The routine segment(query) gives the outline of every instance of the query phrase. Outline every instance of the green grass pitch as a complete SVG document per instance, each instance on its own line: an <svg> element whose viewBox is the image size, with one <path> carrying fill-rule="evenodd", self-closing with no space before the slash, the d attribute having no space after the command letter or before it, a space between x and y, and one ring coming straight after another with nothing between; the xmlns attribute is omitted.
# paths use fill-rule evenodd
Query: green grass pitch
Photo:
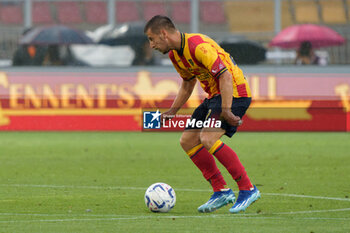
<svg viewBox="0 0 350 233"><path fill-rule="evenodd" d="M237 152L248 173L261 192L263 197L244 213L234 215L227 212L231 206L226 206L213 213L203 214L197 212L197 207L208 200L211 194L210 186L180 147L179 142L180 133L102 132L0 132L0 233L20 233L95 232L182 232L313 232L350 232L350 133L238 133L231 139L226 138L222 139ZM151 213L144 204L144 192L149 185L156 182L164 182L169 184L176 190L177 202L171 213ZM236 186L225 169L220 165L223 174L232 189L237 190Z"/></svg>

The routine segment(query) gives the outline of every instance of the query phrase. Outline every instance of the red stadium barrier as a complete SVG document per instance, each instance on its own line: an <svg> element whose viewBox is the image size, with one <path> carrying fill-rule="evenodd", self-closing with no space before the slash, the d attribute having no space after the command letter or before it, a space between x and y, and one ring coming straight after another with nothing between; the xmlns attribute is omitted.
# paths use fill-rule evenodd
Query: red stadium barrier
<svg viewBox="0 0 350 233"><path fill-rule="evenodd" d="M93 131L97 130L108 131L140 131L143 127L142 109L159 109L169 107L178 90L181 80L176 73L152 73L146 72L114 73L44 72L0 72L0 130L16 131L33 130L52 130L57 131L66 130ZM244 118L244 124L240 127L240 131L349 131L350 105L349 101L350 85L350 74L273 74L257 73L248 76L254 98L251 107ZM191 99L186 103L185 108L195 108L205 96L202 90L197 86Z"/></svg>

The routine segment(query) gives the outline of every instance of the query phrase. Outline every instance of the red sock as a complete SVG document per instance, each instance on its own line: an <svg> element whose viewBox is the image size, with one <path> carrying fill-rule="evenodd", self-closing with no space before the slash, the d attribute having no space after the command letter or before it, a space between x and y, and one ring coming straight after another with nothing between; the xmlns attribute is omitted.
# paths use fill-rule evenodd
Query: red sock
<svg viewBox="0 0 350 233"><path fill-rule="evenodd" d="M253 186L247 174L236 153L228 146L223 143L219 140L218 140L209 151L212 154L222 163L237 183L239 190L250 190Z"/></svg>
<svg viewBox="0 0 350 233"><path fill-rule="evenodd" d="M220 191L221 189L225 189L226 183L221 173L217 167L215 161L214 157L206 150L202 144L200 144L188 151L187 153L190 157L193 162L201 171L205 179L208 180L212 187L214 192Z"/></svg>

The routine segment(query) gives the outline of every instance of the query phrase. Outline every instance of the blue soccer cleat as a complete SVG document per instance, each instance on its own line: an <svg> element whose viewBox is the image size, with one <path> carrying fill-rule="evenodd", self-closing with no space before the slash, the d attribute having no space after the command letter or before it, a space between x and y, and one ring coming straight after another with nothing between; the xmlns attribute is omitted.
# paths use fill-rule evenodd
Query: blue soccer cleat
<svg viewBox="0 0 350 233"><path fill-rule="evenodd" d="M254 184L254 189L252 190L243 190L239 191L239 194L236 202L233 207L230 208L230 213L239 213L240 211L244 211L253 203L258 199L260 198L260 192L256 187Z"/></svg>
<svg viewBox="0 0 350 233"><path fill-rule="evenodd" d="M235 195L231 189L230 189L226 191L222 191L214 192L214 193L209 200L205 204L201 205L198 209L199 212L206 213L212 212L228 204L229 203L233 203L235 200Z"/></svg>

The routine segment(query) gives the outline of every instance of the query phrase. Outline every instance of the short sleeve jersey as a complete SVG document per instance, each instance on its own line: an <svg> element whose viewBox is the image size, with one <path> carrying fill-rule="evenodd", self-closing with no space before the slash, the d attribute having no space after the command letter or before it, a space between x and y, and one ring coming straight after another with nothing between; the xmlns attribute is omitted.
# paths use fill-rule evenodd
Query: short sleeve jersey
<svg viewBox="0 0 350 233"><path fill-rule="evenodd" d="M181 33L181 51L173 50L169 51L169 56L173 64L177 71L184 80L190 80L194 78L198 79L204 91L208 94L208 99L220 93L219 80L221 74L225 72L230 72L233 80L233 96L237 98L242 97L251 97L251 92L247 80L246 80L242 71L235 63L231 56L226 52L212 39L202 34L193 34Z"/></svg>

